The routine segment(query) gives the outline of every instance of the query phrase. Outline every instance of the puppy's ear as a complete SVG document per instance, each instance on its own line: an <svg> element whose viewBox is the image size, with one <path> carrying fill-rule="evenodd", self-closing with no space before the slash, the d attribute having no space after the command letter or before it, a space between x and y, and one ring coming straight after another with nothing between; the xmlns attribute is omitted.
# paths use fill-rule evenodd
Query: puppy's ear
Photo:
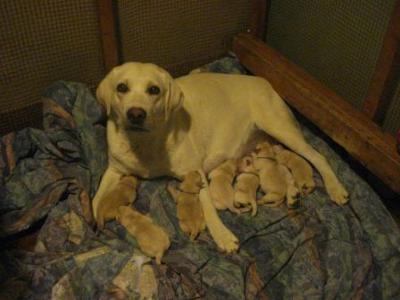
<svg viewBox="0 0 400 300"><path fill-rule="evenodd" d="M172 112L177 110L181 107L183 100L183 94L181 90L172 77L168 74L169 79L168 82L168 90L166 91L165 98L165 108L164 106L165 112L165 121L168 121L169 117L171 116Z"/></svg>
<svg viewBox="0 0 400 300"><path fill-rule="evenodd" d="M103 106L106 111L107 116L109 116L111 108L111 99L114 92L112 85L112 79L111 81L113 71L113 69L100 83L96 91L96 97L99 103Z"/></svg>

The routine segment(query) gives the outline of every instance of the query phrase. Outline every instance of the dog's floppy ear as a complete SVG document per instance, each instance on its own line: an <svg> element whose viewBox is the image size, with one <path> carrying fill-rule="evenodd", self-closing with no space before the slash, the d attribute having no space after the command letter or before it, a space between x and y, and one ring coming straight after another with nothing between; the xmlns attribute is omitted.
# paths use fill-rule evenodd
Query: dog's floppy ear
<svg viewBox="0 0 400 300"><path fill-rule="evenodd" d="M96 95L97 101L103 106L106 111L107 116L109 116L111 108L111 99L114 91L113 90L111 79L113 70L100 82L100 83L98 87L97 86Z"/></svg>
<svg viewBox="0 0 400 300"><path fill-rule="evenodd" d="M164 106L165 112L165 121L169 121L168 120L173 111L178 109L181 107L183 100L183 94L181 90L172 77L168 74L168 90L166 91L165 98L165 102Z"/></svg>

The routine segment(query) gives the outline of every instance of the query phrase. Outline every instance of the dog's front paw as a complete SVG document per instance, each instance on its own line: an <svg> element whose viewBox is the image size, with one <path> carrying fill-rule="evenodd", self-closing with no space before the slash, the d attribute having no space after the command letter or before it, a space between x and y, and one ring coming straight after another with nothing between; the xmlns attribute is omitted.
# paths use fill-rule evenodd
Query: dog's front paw
<svg viewBox="0 0 400 300"><path fill-rule="evenodd" d="M347 203L349 201L349 197L348 193L341 183L339 181L335 180L336 181L328 182L326 184L326 188L327 192L330 197L330 199L339 205L343 205Z"/></svg>
<svg viewBox="0 0 400 300"><path fill-rule="evenodd" d="M220 227L222 228L219 228L213 232L211 232L211 234L218 247L219 248L223 251L229 253L235 252L238 250L239 246L239 242L237 238L230 230L225 227Z"/></svg>

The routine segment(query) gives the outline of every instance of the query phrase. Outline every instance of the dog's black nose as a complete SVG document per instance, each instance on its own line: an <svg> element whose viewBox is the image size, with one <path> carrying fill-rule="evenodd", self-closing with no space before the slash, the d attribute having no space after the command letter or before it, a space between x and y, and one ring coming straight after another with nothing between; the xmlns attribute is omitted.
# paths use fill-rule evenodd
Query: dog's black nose
<svg viewBox="0 0 400 300"><path fill-rule="evenodd" d="M130 122L135 125L143 125L144 121L146 118L146 111L145 111L141 108L133 107L129 109L127 113L127 117Z"/></svg>

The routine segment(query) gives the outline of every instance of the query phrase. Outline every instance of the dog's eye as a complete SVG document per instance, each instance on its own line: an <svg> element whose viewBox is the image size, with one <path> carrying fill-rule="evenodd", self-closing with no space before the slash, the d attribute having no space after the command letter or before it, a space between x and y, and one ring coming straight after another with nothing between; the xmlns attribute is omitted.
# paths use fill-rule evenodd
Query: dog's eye
<svg viewBox="0 0 400 300"><path fill-rule="evenodd" d="M152 85L154 86L150 86L147 91L150 95L158 95L160 92L160 88L158 86Z"/></svg>
<svg viewBox="0 0 400 300"><path fill-rule="evenodd" d="M129 89L127 85L123 83L119 83L117 86L117 91L120 93L125 93L129 91Z"/></svg>

